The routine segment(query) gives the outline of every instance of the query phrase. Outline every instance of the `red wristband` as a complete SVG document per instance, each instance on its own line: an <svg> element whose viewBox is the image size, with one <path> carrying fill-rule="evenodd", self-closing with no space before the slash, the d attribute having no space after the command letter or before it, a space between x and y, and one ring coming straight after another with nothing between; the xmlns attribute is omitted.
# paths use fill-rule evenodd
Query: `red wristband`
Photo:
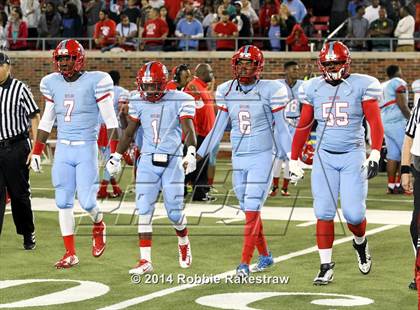
<svg viewBox="0 0 420 310"><path fill-rule="evenodd" d="M45 144L39 141L36 141L36 142L33 149L33 154L36 155L41 155L44 149L45 145Z"/></svg>
<svg viewBox="0 0 420 310"><path fill-rule="evenodd" d="M111 140L110 143L110 152L112 153L116 152L117 146L118 144L118 140Z"/></svg>

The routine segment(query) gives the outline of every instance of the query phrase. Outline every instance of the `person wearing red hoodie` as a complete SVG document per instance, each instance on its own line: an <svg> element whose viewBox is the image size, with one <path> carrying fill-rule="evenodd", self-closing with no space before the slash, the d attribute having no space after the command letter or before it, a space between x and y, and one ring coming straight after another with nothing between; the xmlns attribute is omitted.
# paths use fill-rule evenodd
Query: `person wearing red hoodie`
<svg viewBox="0 0 420 310"><path fill-rule="evenodd" d="M98 47L103 48L107 47L116 43L116 24L113 20L109 18L109 11L105 9L101 9L99 13L99 21L95 25L95 30L94 35L95 43Z"/></svg>
<svg viewBox="0 0 420 310"><path fill-rule="evenodd" d="M300 24L295 24L292 30L292 33L287 37L286 42L291 48L292 51L309 51L310 49L308 43L309 42L308 38L305 34Z"/></svg>
<svg viewBox="0 0 420 310"><path fill-rule="evenodd" d="M262 36L267 36L271 23L271 19L272 15L274 15L278 14L278 13L280 6L277 0L264 0L264 5L260 8L259 13L259 19L261 28L261 32Z"/></svg>
<svg viewBox="0 0 420 310"><path fill-rule="evenodd" d="M7 35L9 50L23 50L27 49L27 43L26 39L28 38L28 27L26 22L22 20L22 15L23 17L22 11L20 7L13 7L9 18L9 22L6 27L7 27Z"/></svg>

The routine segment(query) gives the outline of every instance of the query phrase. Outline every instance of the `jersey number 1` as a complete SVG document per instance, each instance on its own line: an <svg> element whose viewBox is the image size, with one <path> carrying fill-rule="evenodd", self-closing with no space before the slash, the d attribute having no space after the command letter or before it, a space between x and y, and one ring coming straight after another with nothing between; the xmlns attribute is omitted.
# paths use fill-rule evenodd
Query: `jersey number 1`
<svg viewBox="0 0 420 310"><path fill-rule="evenodd" d="M153 132L153 141L155 144L159 144L161 141L160 137L159 139L158 125L159 123L157 119L153 119L151 123Z"/></svg>
<svg viewBox="0 0 420 310"><path fill-rule="evenodd" d="M64 106L67 108L66 113L64 119L65 122L70 122L71 120L71 114L73 110L74 106L74 102L75 101L66 99L65 101L64 99Z"/></svg>

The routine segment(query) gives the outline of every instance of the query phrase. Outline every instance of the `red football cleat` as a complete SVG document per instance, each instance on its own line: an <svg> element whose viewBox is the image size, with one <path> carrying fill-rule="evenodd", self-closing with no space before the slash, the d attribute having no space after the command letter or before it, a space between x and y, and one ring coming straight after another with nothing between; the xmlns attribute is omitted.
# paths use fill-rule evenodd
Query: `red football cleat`
<svg viewBox="0 0 420 310"><path fill-rule="evenodd" d="M122 195L122 191L120 187L118 186L120 185L114 185L113 188L113 193L110 193L109 196L110 198L114 198L119 197Z"/></svg>
<svg viewBox="0 0 420 310"><path fill-rule="evenodd" d="M54 264L57 269L63 269L70 268L78 264L79 262L79 260L77 256L68 252L66 252L62 258Z"/></svg>
<svg viewBox="0 0 420 310"><path fill-rule="evenodd" d="M106 243L106 227L105 223L102 221L98 223L94 223L92 231L92 255L95 257L100 257L103 253L105 249Z"/></svg>

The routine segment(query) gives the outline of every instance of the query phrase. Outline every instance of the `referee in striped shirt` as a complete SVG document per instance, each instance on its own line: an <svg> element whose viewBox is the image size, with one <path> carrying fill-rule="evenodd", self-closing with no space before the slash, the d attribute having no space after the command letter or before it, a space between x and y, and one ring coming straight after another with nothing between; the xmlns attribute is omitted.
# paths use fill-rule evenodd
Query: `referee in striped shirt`
<svg viewBox="0 0 420 310"><path fill-rule="evenodd" d="M29 119L31 122L33 136L35 140L40 117L39 116L40 111L28 87L22 82L12 77L10 73L11 65L9 57L5 53L0 53L0 234L4 218L6 189L10 195L12 214L17 233L23 236L23 247L27 250L31 250L35 248L35 231L31 206L29 176L29 167L31 152L31 148L28 131Z"/></svg>

